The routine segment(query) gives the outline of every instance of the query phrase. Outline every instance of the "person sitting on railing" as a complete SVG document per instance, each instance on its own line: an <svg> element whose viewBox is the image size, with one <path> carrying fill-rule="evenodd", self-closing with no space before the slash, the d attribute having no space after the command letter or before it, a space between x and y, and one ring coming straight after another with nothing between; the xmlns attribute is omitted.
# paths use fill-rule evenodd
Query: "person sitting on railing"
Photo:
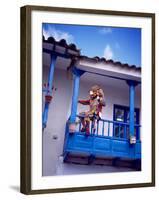
<svg viewBox="0 0 159 200"><path fill-rule="evenodd" d="M89 135L90 133L90 121L92 121L92 124L93 132L95 132L95 123L96 119L98 121L101 117L102 109L104 105L105 107L105 102L104 93L102 89L97 85L94 85L89 92L90 96L90 98L86 100L79 100L78 102L83 105L89 105L89 111L86 111L79 114L79 116L81 119L82 127L81 132L86 132L86 135Z"/></svg>

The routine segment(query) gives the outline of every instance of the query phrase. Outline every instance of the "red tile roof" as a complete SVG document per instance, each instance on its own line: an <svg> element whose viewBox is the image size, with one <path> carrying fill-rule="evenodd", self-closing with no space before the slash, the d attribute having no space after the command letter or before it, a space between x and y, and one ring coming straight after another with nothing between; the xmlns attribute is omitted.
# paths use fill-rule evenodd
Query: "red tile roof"
<svg viewBox="0 0 159 200"><path fill-rule="evenodd" d="M59 40L61 41L57 41L52 37L50 37L46 40L44 36L43 37L43 42L59 45L59 46L64 47L73 51L74 51L78 52L78 56L74 56L77 57L79 58L77 59L91 61L98 63L96 62L103 62L111 64L120 66L126 68L134 69L139 70L141 71L141 67L136 66L134 65L130 65L127 63L122 63L118 61L114 61L110 59L107 60L106 58L102 57L101 58L97 56L96 56L92 58L80 54L80 48L79 50L75 44L67 44L66 40L64 39Z"/></svg>

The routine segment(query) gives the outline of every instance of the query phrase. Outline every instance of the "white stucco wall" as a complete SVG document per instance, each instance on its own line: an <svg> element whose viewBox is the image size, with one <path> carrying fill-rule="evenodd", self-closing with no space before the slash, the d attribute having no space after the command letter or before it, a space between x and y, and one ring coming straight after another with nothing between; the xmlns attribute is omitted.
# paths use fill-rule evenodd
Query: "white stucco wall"
<svg viewBox="0 0 159 200"><path fill-rule="evenodd" d="M72 79L64 69L60 69L56 66L53 85L57 89L53 91L53 98L51 104L50 102L49 110L47 126L43 133L43 175L45 176L58 174L62 173L66 174L70 174L72 168L72 173L84 173L84 168L86 169L85 172L88 172L87 166L81 168L76 165L70 165L69 169L68 164L63 164L59 159L61 154L62 155L64 139L65 131L65 125L68 118L70 114L71 107L72 89ZM106 119L113 120L113 105L116 104L122 105L129 106L129 88L125 81L104 77L97 75L84 74L81 79L79 95L79 99L84 99L88 98L88 92L91 86L95 84L100 84L104 91L106 100L106 106L103 110L103 118ZM140 108L140 86L136 86L136 90L135 107ZM44 66L43 75L43 83L47 83L48 66ZM78 105L78 113L88 109L87 106ZM95 170L100 172L99 167L93 167L89 166L89 173L96 171ZM108 166L109 170L105 165L104 171L113 171L118 170L113 167Z"/></svg>
<svg viewBox="0 0 159 200"><path fill-rule="evenodd" d="M43 133L43 175L47 175L54 174L57 167L53 164L57 162L58 157L62 154L64 138L65 130L65 125L67 120L69 116L70 104L71 103L72 83L71 79L68 79L67 76L66 71L60 69L56 70L55 68L54 76L54 80L53 84L56 89L56 92L54 89L53 94L53 98L49 106L48 120L47 125ZM46 70L44 70L44 82L46 82L47 78L48 67ZM57 137L57 139L53 138Z"/></svg>

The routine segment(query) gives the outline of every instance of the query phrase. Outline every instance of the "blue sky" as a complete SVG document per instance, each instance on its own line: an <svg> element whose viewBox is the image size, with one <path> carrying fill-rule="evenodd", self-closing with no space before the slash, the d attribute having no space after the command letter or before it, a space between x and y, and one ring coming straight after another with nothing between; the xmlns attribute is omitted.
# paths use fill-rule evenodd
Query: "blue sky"
<svg viewBox="0 0 159 200"><path fill-rule="evenodd" d="M141 29L137 28L127 28L94 26L71 25L57 24L53 24L43 23L43 34L46 39L52 35L58 42L60 39L65 39L68 44L72 43L76 44L77 48L81 49L81 54L90 57L96 57L94 56L104 57L107 59L111 59L115 61L119 61L123 63L127 63L131 65L141 66Z"/></svg>

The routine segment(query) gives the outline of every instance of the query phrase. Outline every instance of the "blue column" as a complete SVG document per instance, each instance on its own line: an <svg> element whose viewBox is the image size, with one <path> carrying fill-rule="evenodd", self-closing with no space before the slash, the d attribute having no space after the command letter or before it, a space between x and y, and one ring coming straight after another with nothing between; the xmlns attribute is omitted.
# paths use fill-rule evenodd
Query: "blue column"
<svg viewBox="0 0 159 200"><path fill-rule="evenodd" d="M53 81L54 73L56 58L56 56L52 55L51 56L51 60L49 73L48 78L48 94L51 94L52 90Z"/></svg>
<svg viewBox="0 0 159 200"><path fill-rule="evenodd" d="M46 128L47 121L48 117L49 103L46 103L45 101L44 112L43 110L42 121L43 121L42 126L43 129Z"/></svg>
<svg viewBox="0 0 159 200"><path fill-rule="evenodd" d="M135 95L135 86L132 84L130 84L129 89L129 96L130 110L129 114L130 118L130 135L134 135L135 130L134 123L134 116L135 102L134 103Z"/></svg>
<svg viewBox="0 0 159 200"><path fill-rule="evenodd" d="M71 111L70 122L75 122L76 118L77 111L78 101L79 86L80 82L80 76L75 74L74 73L73 82L73 89L72 102Z"/></svg>
<svg viewBox="0 0 159 200"><path fill-rule="evenodd" d="M129 113L129 124L130 122L129 127L130 136L133 136L135 132L135 124L134 119L135 103L135 87L137 84L137 82L135 81L127 81L127 82L129 86L129 110L130 108Z"/></svg>
<svg viewBox="0 0 159 200"><path fill-rule="evenodd" d="M51 59L49 72L48 77L48 86L47 90L46 95L52 96L52 89L53 81L54 73L56 58L56 56L52 55L51 54ZM49 105L50 102L46 102L46 101L45 99L45 104L43 113L42 118L42 128L44 129L46 126L48 117Z"/></svg>
<svg viewBox="0 0 159 200"><path fill-rule="evenodd" d="M75 122L77 113L78 99L79 90L80 80L80 76L85 72L83 71L75 68L74 67L72 71L73 73L73 87L72 102L71 110L70 121L71 123Z"/></svg>

